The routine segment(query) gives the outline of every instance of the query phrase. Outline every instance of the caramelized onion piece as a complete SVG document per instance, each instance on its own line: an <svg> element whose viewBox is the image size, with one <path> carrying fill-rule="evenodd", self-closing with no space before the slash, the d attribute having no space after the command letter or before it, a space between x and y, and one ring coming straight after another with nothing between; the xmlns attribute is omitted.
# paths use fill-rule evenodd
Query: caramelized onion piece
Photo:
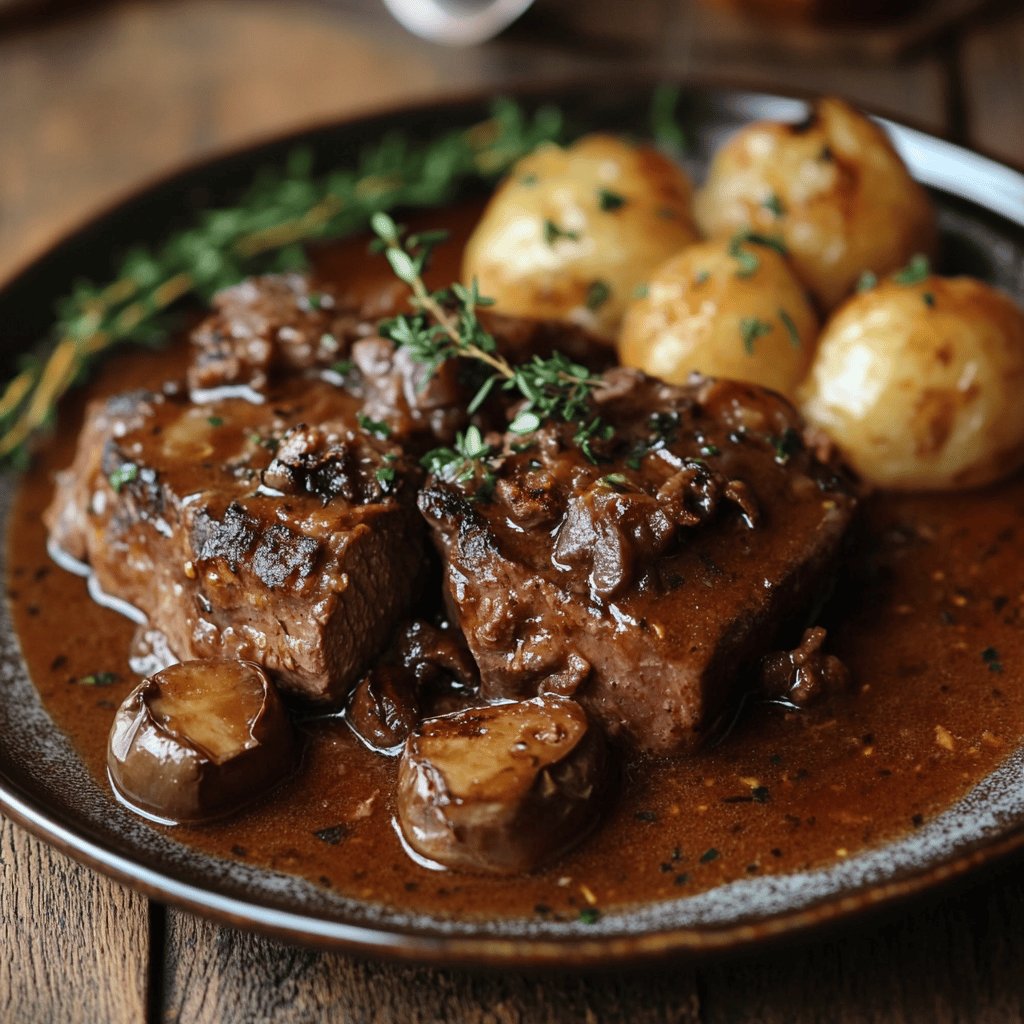
<svg viewBox="0 0 1024 1024"><path fill-rule="evenodd" d="M608 757L602 733L591 725L582 707L570 699L549 694L525 701L473 709L423 721L407 741L400 766L398 788L398 818L405 838L415 852L447 867L496 874L516 874L531 870L577 843L596 821L608 780Z"/></svg>
<svg viewBox="0 0 1024 1024"><path fill-rule="evenodd" d="M258 796L284 776L292 765L293 739L290 722L272 684L261 667L246 661L221 659L177 663L143 680L127 697L116 714L108 745L108 772L114 788L126 802L143 813L172 822L199 821L229 813Z"/></svg>

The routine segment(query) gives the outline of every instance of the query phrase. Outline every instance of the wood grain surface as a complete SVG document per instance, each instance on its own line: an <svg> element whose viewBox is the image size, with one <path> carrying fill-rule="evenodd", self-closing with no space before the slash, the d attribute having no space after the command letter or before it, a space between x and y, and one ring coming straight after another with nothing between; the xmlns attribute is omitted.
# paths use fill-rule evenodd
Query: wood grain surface
<svg viewBox="0 0 1024 1024"><path fill-rule="evenodd" d="M164 0L86 5L78 16L19 22L0 37L0 280L92 212L153 176L200 156L317 121L480 87L495 89L597 74L603 83L634 67L817 92L834 91L1024 163L1024 13L1019 2L999 4L964 37L948 37L906 61L800 60L770 44L736 54L708 44L680 0L539 1L528 17L499 41L470 51L452 51L413 40L390 22L377 0ZM1024 1020L1024 887L1018 862L958 893L832 934L722 962L577 976L433 970L299 949L159 907L70 862L9 823L0 821L0 1023L173 1021L220 1024L239 1021L450 1022L513 1024L532 1022L847 1024L858 1021L984 1024Z"/></svg>
<svg viewBox="0 0 1024 1024"><path fill-rule="evenodd" d="M0 823L0 1022L128 1022L144 1020L147 1006L149 966L149 901L64 857L2 818Z"/></svg>

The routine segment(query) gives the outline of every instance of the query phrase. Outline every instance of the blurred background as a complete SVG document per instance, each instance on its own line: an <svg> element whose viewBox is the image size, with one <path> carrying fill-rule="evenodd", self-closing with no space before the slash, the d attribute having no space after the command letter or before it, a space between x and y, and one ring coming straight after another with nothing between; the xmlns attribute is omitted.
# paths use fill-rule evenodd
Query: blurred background
<svg viewBox="0 0 1024 1024"><path fill-rule="evenodd" d="M422 31L439 26L437 4L462 17L476 15L488 0L214 0L0 0L0 279L6 276L83 218L153 177L199 157L304 125L452 94L593 78L596 88L613 89L616 76L639 71L786 90L840 93L866 105L1024 165L1024 3L975 0L568 0L497 0L508 16L526 11L494 37L459 48L417 37L396 21L393 12Z"/></svg>

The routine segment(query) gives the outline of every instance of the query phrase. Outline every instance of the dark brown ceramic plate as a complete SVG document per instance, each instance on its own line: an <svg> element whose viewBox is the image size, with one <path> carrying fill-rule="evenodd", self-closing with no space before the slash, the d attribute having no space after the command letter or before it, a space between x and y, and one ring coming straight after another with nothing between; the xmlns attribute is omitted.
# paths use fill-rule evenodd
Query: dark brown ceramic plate
<svg viewBox="0 0 1024 1024"><path fill-rule="evenodd" d="M150 895L223 921L318 945L439 962L567 966L640 960L667 954L734 948L839 919L931 887L1024 844L1024 745L958 803L910 834L818 870L749 878L695 895L604 914L597 922L507 919L486 923L418 915L341 897L297 878L202 855L157 832L123 809L91 778L65 737L52 725L25 670L6 606L0 612L0 810L70 855ZM298 143L310 147L323 167L344 162L363 144L394 128L423 135L481 118L487 105L480 101L429 107L322 128L252 149L176 175L109 212L64 241L0 290L0 316L6 360L45 334L52 305L84 270L99 280L128 244L156 240L196 209L229 200L261 166L280 162ZM913 172L934 191L944 235L947 270L977 274L1024 299L1024 175L917 130L887 124ZM804 112L801 100L691 85L682 90L680 112L693 141L692 169L698 178L710 152L735 128L757 117L797 118ZM579 126L641 131L650 98L649 84L612 89L613 99L594 95L605 90L579 89L526 99L526 103L556 101ZM0 516L6 516L17 480L9 476L0 483Z"/></svg>

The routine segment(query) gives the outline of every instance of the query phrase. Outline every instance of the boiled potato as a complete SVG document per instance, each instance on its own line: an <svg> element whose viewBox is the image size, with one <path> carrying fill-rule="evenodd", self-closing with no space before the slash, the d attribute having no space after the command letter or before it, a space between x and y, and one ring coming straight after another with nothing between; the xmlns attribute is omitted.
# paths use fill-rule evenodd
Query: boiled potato
<svg viewBox="0 0 1024 1024"><path fill-rule="evenodd" d="M913 180L883 131L863 114L836 98L818 100L804 124L757 122L740 131L714 157L707 181L695 200L696 215L703 233L713 237L729 237L739 230L754 230L782 238L796 271L823 310L830 310L848 295L864 270L882 275L898 269L915 253L933 254L937 238L934 212L924 189Z"/></svg>
<svg viewBox="0 0 1024 1024"><path fill-rule="evenodd" d="M626 315L619 341L619 356L624 365L636 367L672 383L684 383L693 371L760 384L792 397L810 363L818 327L816 314L786 260L773 247L737 239L730 244L715 240L690 246L660 266L651 278L645 296L634 301Z"/></svg>
<svg viewBox="0 0 1024 1024"><path fill-rule="evenodd" d="M1016 470L1024 459L1024 314L1005 294L972 278L943 278L931 275L909 284L893 278L849 300L825 327L808 380L801 389L801 404L808 420L831 436L851 465L871 484L899 489L948 489L984 484Z"/></svg>
<svg viewBox="0 0 1024 1024"><path fill-rule="evenodd" d="M530 317L574 320L611 341L631 295L661 261L697 238L691 217L691 185L680 168L651 148L636 147L608 135L589 135L566 149L549 143L521 160L493 196L464 252L463 280L478 279L481 294L493 298L500 312Z"/></svg>

